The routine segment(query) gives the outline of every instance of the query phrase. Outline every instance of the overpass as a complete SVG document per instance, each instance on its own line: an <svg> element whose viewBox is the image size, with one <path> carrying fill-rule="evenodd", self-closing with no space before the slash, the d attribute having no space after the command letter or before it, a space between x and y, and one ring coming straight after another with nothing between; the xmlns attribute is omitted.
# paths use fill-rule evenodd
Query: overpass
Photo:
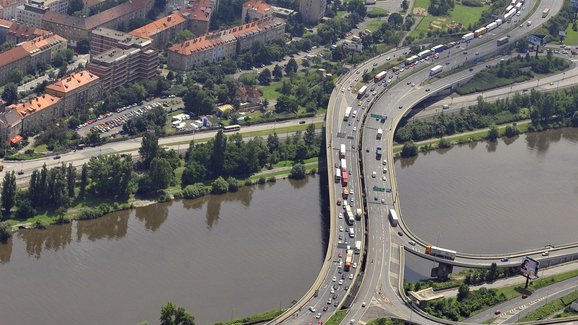
<svg viewBox="0 0 578 325"><path fill-rule="evenodd" d="M321 306L327 298L335 271L331 261L337 247L335 243L335 228L339 221L336 217L336 193L340 193L341 186L333 184L335 161L339 161L340 144L345 144L351 152L347 155L352 182L347 186L354 188L356 207L362 207L365 217L365 227L361 227L365 243L364 260L355 280L360 288L355 292L347 291L341 302L348 301L349 312L342 324L348 323L353 319L357 320L388 316L393 316L423 324L450 323L425 314L413 306L403 292L404 255L406 250L423 257L438 259L422 251L426 244L405 225L401 212L393 164L393 139L394 131L401 119L417 104L435 92L459 85L485 67L479 64L424 86L423 82L429 79L429 62L416 66L411 70L394 75L389 72L391 83L384 85L368 84L378 90L358 104L352 90L359 79L360 72L387 62L387 57L402 56L402 50L396 50L387 54L371 59L340 79L330 98L326 120L326 142L327 148L331 227L326 261L316 281L304 297L285 314L270 323L284 322L302 324L328 319L334 310L318 315L303 308ZM556 14L562 6L562 0L551 1L539 3L528 0L525 6L534 10L532 15L519 20L531 19L535 24L530 28L517 28L516 20L510 25L504 24L493 33L475 40L463 47L446 50L435 63L443 65L446 70L462 66L469 60L466 52L471 51L470 62L475 51L474 61L497 54L495 38L508 33L512 42L518 40ZM488 267L493 263L503 266L519 265L522 257L530 255L546 264L552 264L575 258L578 253L577 243L551 249L549 259L541 259L544 248L522 252L499 255L482 255L458 253L454 261L437 260L465 267ZM375 149L379 142L384 147L388 173L381 175L382 161L375 158ZM388 224L386 211L391 208L395 209L400 217L399 232ZM345 119L343 117L346 107L353 107L361 117ZM546 7L551 7L551 14L545 19L541 19L541 13ZM380 127L385 133L382 140L376 140L376 131ZM384 123L372 118L384 114L389 117ZM499 260L505 256L512 257L507 263ZM389 190L381 192L374 189L384 187Z"/></svg>

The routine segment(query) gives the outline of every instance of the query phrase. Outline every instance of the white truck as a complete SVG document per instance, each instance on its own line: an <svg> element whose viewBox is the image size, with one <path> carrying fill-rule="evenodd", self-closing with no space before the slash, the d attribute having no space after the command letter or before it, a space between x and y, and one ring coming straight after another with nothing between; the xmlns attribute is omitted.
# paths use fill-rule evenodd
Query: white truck
<svg viewBox="0 0 578 325"><path fill-rule="evenodd" d="M355 254L359 254L361 249L361 241L356 241L355 246Z"/></svg>
<svg viewBox="0 0 578 325"><path fill-rule="evenodd" d="M340 166L343 171L346 171L347 170L347 166L346 159L342 158L340 161Z"/></svg>
<svg viewBox="0 0 578 325"><path fill-rule="evenodd" d="M471 33L468 33L462 36L462 41L469 41L473 39L474 39L475 35L473 32L469 32Z"/></svg>
<svg viewBox="0 0 578 325"><path fill-rule="evenodd" d="M436 65L436 66L430 69L430 76L433 76L443 71L443 66L441 65Z"/></svg>
<svg viewBox="0 0 578 325"><path fill-rule="evenodd" d="M380 128L378 128L376 138L377 140L381 139L383 134L383 130Z"/></svg>

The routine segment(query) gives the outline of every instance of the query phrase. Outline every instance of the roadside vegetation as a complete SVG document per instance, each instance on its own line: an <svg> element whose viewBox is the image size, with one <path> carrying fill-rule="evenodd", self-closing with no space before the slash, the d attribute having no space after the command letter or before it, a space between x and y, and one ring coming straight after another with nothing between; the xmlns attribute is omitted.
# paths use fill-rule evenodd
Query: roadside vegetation
<svg viewBox="0 0 578 325"><path fill-rule="evenodd" d="M345 317L347 313L348 312L344 310L336 312L333 316L331 316L325 323L325 325L339 325Z"/></svg>
<svg viewBox="0 0 578 325"><path fill-rule="evenodd" d="M517 57L500 62L497 66L490 67L483 70L477 74L469 81L456 90L457 94L463 95L480 92L534 79L536 74L544 75L566 70L571 66L571 61L555 57L550 49L546 57L535 57L527 53L524 58Z"/></svg>
<svg viewBox="0 0 578 325"><path fill-rule="evenodd" d="M253 324L268 321L273 319L284 313L287 309L278 309L258 314L245 317L241 319L237 319L225 322L216 323L213 325L236 325Z"/></svg>
<svg viewBox="0 0 578 325"><path fill-rule="evenodd" d="M527 315L521 318L518 322L535 321L547 319L552 316L556 313L561 311L570 312L570 316L576 314L575 312L571 312L569 305L578 299L578 290L573 292L555 300L550 302L545 305L538 308L532 311Z"/></svg>
<svg viewBox="0 0 578 325"><path fill-rule="evenodd" d="M457 298L444 298L432 301L431 300L424 309L424 311L436 317L456 321L460 321L470 317L476 313L507 300L506 296L502 294L498 294L496 290L483 288L475 291L470 291L468 285L462 284L459 288L459 292Z"/></svg>
<svg viewBox="0 0 578 325"><path fill-rule="evenodd" d="M371 325L403 325L407 324L406 322L398 319L384 318L380 318L373 320L366 324Z"/></svg>

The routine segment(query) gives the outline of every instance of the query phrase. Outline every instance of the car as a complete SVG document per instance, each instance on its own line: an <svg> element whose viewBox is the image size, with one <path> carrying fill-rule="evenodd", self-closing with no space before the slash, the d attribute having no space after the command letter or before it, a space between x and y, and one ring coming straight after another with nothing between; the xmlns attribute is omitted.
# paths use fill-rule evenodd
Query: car
<svg viewBox="0 0 578 325"><path fill-rule="evenodd" d="M298 122L300 123L298 124L304 124L307 122L303 120Z"/></svg>
<svg viewBox="0 0 578 325"><path fill-rule="evenodd" d="M336 276L333 276L332 278L332 282L336 282L337 280Z"/></svg>
<svg viewBox="0 0 578 325"><path fill-rule="evenodd" d="M366 152L369 152L369 147L367 147L365 148Z"/></svg>
<svg viewBox="0 0 578 325"><path fill-rule="evenodd" d="M353 197L352 197L350 197L350 202L353 207L354 199Z"/></svg>
<svg viewBox="0 0 578 325"><path fill-rule="evenodd" d="M341 200L337 200L337 202L336 202L339 207L341 204Z"/></svg>
<svg viewBox="0 0 578 325"><path fill-rule="evenodd" d="M355 125L353 128L354 133L355 131L356 133L357 128Z"/></svg>
<svg viewBox="0 0 578 325"><path fill-rule="evenodd" d="M355 120L360 121L360 117L356 117L358 118ZM363 106L362 107L363 109Z"/></svg>
<svg viewBox="0 0 578 325"><path fill-rule="evenodd" d="M24 171L22 170L20 170L16 173L19 175L23 175L24 173Z"/></svg>
<svg viewBox="0 0 578 325"><path fill-rule="evenodd" d="M339 241L343 240L343 234L340 233L338 236L338 240L341 240Z"/></svg>
<svg viewBox="0 0 578 325"><path fill-rule="evenodd" d="M525 299L529 296L525 294L520 297L523 299Z"/></svg>
<svg viewBox="0 0 578 325"><path fill-rule="evenodd" d="M546 251L542 253L542 256L547 257L545 256L549 256L549 251Z"/></svg>
<svg viewBox="0 0 578 325"><path fill-rule="evenodd" d="M338 271L339 274L342 274L343 272L341 268L339 268Z"/></svg>
<svg viewBox="0 0 578 325"><path fill-rule="evenodd" d="M398 235L401 236L403 236L403 232L399 231L398 230Z"/></svg>
<svg viewBox="0 0 578 325"><path fill-rule="evenodd" d="M384 204L385 204L385 199L381 199L381 203Z"/></svg>
<svg viewBox="0 0 578 325"><path fill-rule="evenodd" d="M451 63L449 61L445 63L445 65L449 65Z"/></svg>
<svg viewBox="0 0 578 325"><path fill-rule="evenodd" d="M335 301L333 305L335 307L337 307L339 303L337 302L339 301Z"/></svg>
<svg viewBox="0 0 578 325"><path fill-rule="evenodd" d="M348 278L350 279L348 280L352 280L354 275L352 274L354 273L350 273Z"/></svg>
<svg viewBox="0 0 578 325"><path fill-rule="evenodd" d="M343 232L344 230L343 226L340 225L339 228L339 232Z"/></svg>
<svg viewBox="0 0 578 325"><path fill-rule="evenodd" d="M334 294L333 297L333 299L338 299L338 295L336 294Z"/></svg>
<svg viewBox="0 0 578 325"><path fill-rule="evenodd" d="M329 307L328 306L324 306L323 309L324 312L327 311ZM318 322L318 325L321 323L323 322Z"/></svg>
<svg viewBox="0 0 578 325"><path fill-rule="evenodd" d="M355 319L351 319L350 322L351 325L355 324Z"/></svg>
<svg viewBox="0 0 578 325"><path fill-rule="evenodd" d="M342 274L341 279L344 280L346 279L346 275L344 274Z"/></svg>
<svg viewBox="0 0 578 325"><path fill-rule="evenodd" d="M428 92L430 91L430 88L426 88L425 91Z"/></svg>
<svg viewBox="0 0 578 325"><path fill-rule="evenodd" d="M408 243L413 246L417 245L416 244L416 242L412 240L411 239Z"/></svg>
<svg viewBox="0 0 578 325"><path fill-rule="evenodd" d="M411 81L409 81L408 80L407 85L411 85Z"/></svg>
<svg viewBox="0 0 578 325"><path fill-rule="evenodd" d="M335 293L335 289L332 287L330 290L330 294L334 294Z"/></svg>
<svg viewBox="0 0 578 325"><path fill-rule="evenodd" d="M59 155L57 155L53 157L55 158L53 159L57 160L61 158L61 156Z"/></svg>
<svg viewBox="0 0 578 325"><path fill-rule="evenodd" d="M327 302L328 305L331 305L332 304L332 300L330 297Z"/></svg>
<svg viewBox="0 0 578 325"><path fill-rule="evenodd" d="M366 306L366 302L362 302L362 303L361 307L365 307Z"/></svg>
<svg viewBox="0 0 578 325"><path fill-rule="evenodd" d="M321 317L321 313L317 313L316 318L316 319L320 319Z"/></svg>
<svg viewBox="0 0 578 325"><path fill-rule="evenodd" d="M311 306L309 306L309 309L311 312L315 312L316 311L315 307Z"/></svg>
<svg viewBox="0 0 578 325"><path fill-rule="evenodd" d="M496 315L500 315L501 313L501 311L499 310L497 310L493 313Z"/></svg>
<svg viewBox="0 0 578 325"><path fill-rule="evenodd" d="M469 53L466 51L464 51L463 54L466 55Z"/></svg>
<svg viewBox="0 0 578 325"><path fill-rule="evenodd" d="M341 250L338 252L338 257L341 258L342 258L343 254Z"/></svg>
<svg viewBox="0 0 578 325"><path fill-rule="evenodd" d="M356 74L359 74L361 72L358 70L357 69Z"/></svg>
<svg viewBox="0 0 578 325"><path fill-rule="evenodd" d="M479 54L479 52L476 52L475 55L478 56Z"/></svg>
<svg viewBox="0 0 578 325"><path fill-rule="evenodd" d="M343 213L340 212L338 216L339 219L343 219Z"/></svg>
<svg viewBox="0 0 578 325"><path fill-rule="evenodd" d="M378 64L376 61L373 65L373 66L377 66Z"/></svg>
<svg viewBox="0 0 578 325"><path fill-rule="evenodd" d="M343 94L345 90L344 86L341 90L341 91Z"/></svg>
<svg viewBox="0 0 578 325"><path fill-rule="evenodd" d="M374 170L372 173L372 178L376 178L376 173Z"/></svg>
<svg viewBox="0 0 578 325"><path fill-rule="evenodd" d="M503 258L501 258L500 261L503 262L508 262L509 260L509 258L505 257Z"/></svg>
<svg viewBox="0 0 578 325"><path fill-rule="evenodd" d="M384 166L383 171L384 174L387 173L387 167L385 167Z"/></svg>
<svg viewBox="0 0 578 325"><path fill-rule="evenodd" d="M399 105L399 107L397 108L402 109L403 107L403 105Z"/></svg>
<svg viewBox="0 0 578 325"><path fill-rule="evenodd" d="M352 144L352 149L355 149L355 144Z"/></svg>
<svg viewBox="0 0 578 325"><path fill-rule="evenodd" d="M472 72L473 70L473 68L469 68L469 71Z"/></svg>
<svg viewBox="0 0 578 325"><path fill-rule="evenodd" d="M338 282L339 285L343 285L344 282L343 279L340 279Z"/></svg>

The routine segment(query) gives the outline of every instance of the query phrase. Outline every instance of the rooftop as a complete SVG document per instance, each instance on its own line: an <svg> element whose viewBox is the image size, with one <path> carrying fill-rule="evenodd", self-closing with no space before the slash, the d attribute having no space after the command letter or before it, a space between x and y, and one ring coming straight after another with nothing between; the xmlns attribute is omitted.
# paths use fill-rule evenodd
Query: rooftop
<svg viewBox="0 0 578 325"><path fill-rule="evenodd" d="M180 10L181 13L190 20L209 21L212 14L213 8L215 4L215 0L197 0L191 5Z"/></svg>
<svg viewBox="0 0 578 325"><path fill-rule="evenodd" d="M14 23L10 21L2 19L0 19L0 28L5 29L10 29L11 27Z"/></svg>
<svg viewBox="0 0 578 325"><path fill-rule="evenodd" d="M58 35L50 33L22 43L21 46L22 47L31 54L38 52L51 47L54 45L62 43L67 41L66 39Z"/></svg>
<svg viewBox="0 0 578 325"><path fill-rule="evenodd" d="M96 56L92 57L91 61L96 64L110 64L136 53L141 50L135 48L126 49L112 48Z"/></svg>
<svg viewBox="0 0 578 325"><path fill-rule="evenodd" d="M38 36L49 35L52 33L51 32L32 26L25 25L15 22L14 21L9 28L8 33L11 35L18 35L24 37L31 38L29 37ZM1 21L0 25L2 25Z"/></svg>
<svg viewBox="0 0 578 325"><path fill-rule="evenodd" d="M56 92L60 92L65 93L70 92L82 86L93 82L99 79L99 77L85 70L83 71L74 73L59 80L45 87L48 90L52 90Z"/></svg>
<svg viewBox="0 0 578 325"><path fill-rule="evenodd" d="M97 35L116 40L120 44L126 47L143 47L150 44L150 40L115 30L103 27L99 27L91 31L92 35Z"/></svg>
<svg viewBox="0 0 578 325"><path fill-rule="evenodd" d="M151 23L129 32L129 34L135 36L145 38L152 39L156 34L180 24L184 23L185 19L183 15L179 12L166 16Z"/></svg>
<svg viewBox="0 0 578 325"><path fill-rule="evenodd" d="M26 1L16 0L0 0L0 7L4 7L4 8L15 5L20 4L22 4Z"/></svg>
<svg viewBox="0 0 578 325"><path fill-rule="evenodd" d="M20 116L24 117L49 107L59 102L60 99L51 95L47 94L42 94L42 95L29 100L25 102L11 105L6 109L14 109L18 112Z"/></svg>
<svg viewBox="0 0 578 325"><path fill-rule="evenodd" d="M171 46L168 50L184 55L189 55L193 53L215 47L234 40L238 37L243 37L264 28L284 23L280 20L276 19L264 19L259 21L241 25L225 30L217 32L208 33L194 39L188 40L182 43Z"/></svg>
<svg viewBox="0 0 578 325"><path fill-rule="evenodd" d="M12 63L29 56L31 54L21 46L18 46L7 51L0 53L0 66L4 66Z"/></svg>
<svg viewBox="0 0 578 325"><path fill-rule="evenodd" d="M271 6L263 1L264 0L249 0L243 4L244 8L248 10L253 9L262 14L271 11Z"/></svg>
<svg viewBox="0 0 578 325"><path fill-rule="evenodd" d="M49 22L75 28L86 30L91 30L104 24L143 8L152 0L130 0L119 5L96 14L87 18L81 18L58 13L52 11L48 11L44 14L43 19L44 22Z"/></svg>

